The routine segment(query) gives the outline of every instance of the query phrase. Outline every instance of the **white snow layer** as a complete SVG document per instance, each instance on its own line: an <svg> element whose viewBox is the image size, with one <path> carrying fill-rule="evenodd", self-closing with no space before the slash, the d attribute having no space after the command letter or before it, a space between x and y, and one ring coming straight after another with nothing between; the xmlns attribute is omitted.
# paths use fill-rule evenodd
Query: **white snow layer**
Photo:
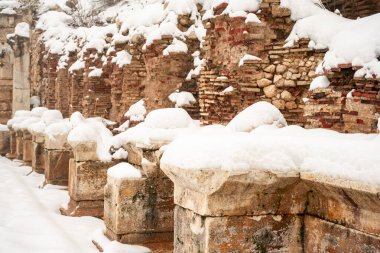
<svg viewBox="0 0 380 253"><path fill-rule="evenodd" d="M131 121L143 121L145 117L146 112L147 112L144 105L144 100L141 100L130 106L129 110L126 112L124 116L129 117Z"/></svg>
<svg viewBox="0 0 380 253"><path fill-rule="evenodd" d="M315 78L310 85L309 90L314 90L318 88L325 88L329 87L330 83L330 82L326 76L320 76L316 78Z"/></svg>
<svg viewBox="0 0 380 253"><path fill-rule="evenodd" d="M250 106L234 117L231 121L226 127L236 132L249 132L258 127L264 125L273 125L277 127L282 127L287 126L287 123L281 112L274 106L267 102L261 101L263 102L258 102Z"/></svg>
<svg viewBox="0 0 380 253"><path fill-rule="evenodd" d="M139 170L130 164L125 162L122 162L112 167L107 170L107 175L110 177L117 179L127 179L125 178L132 179L138 179L142 177L140 170Z"/></svg>
<svg viewBox="0 0 380 253"><path fill-rule="evenodd" d="M23 253L27 252L50 253L95 253L99 252L91 240L95 240L98 243L109 253L127 252L142 253L147 253L151 251L146 248L139 246L124 245L117 242L108 240L102 233L105 229L103 220L92 217L76 217L64 216L60 214L59 208L69 201L69 197L68 192L60 187L49 185L42 188L44 181L44 176L39 174L34 173L30 167L20 166L19 163L12 162L4 157L0 157L0 172L2 180L0 187L0 235L1 241L0 248L0 252Z"/></svg>
<svg viewBox="0 0 380 253"><path fill-rule="evenodd" d="M378 59L380 55L380 14L354 20L348 19L327 10L321 8L314 4L312 0L282 0L282 5L289 8L292 12L292 17L297 21L291 33L287 39L287 43L284 47L290 47L301 38L310 38L309 47L317 49L329 48L317 72L322 74L324 70L328 71L339 66L341 64L352 64L352 66L361 67L355 74L356 77L377 78L380 74L380 63Z"/></svg>
<svg viewBox="0 0 380 253"><path fill-rule="evenodd" d="M166 108L164 109L158 109L153 111L148 114L145 120L145 125L149 128L169 129L178 128L186 128L194 122L189 115L184 109L180 108Z"/></svg>
<svg viewBox="0 0 380 253"><path fill-rule="evenodd" d="M174 103L175 103L175 107L178 108L191 105L195 103L196 103L196 99L194 97L192 93L183 91L181 92L177 91L169 95L169 100Z"/></svg>
<svg viewBox="0 0 380 253"><path fill-rule="evenodd" d="M311 172L339 179L345 179L380 185L380 157L378 153L380 146L380 139L378 135L354 134L342 134L328 130L318 129L306 130L297 126L278 128L271 126L262 126L249 133L199 134L185 136L178 138L167 147L161 160L161 165L176 167L183 169L194 169L198 170L217 169L232 171L263 170L285 172Z"/></svg>

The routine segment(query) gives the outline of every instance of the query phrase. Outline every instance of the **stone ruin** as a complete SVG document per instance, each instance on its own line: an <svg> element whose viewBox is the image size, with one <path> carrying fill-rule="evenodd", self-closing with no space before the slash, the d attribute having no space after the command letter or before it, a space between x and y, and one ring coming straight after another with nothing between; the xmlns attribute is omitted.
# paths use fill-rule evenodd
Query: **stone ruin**
<svg viewBox="0 0 380 253"><path fill-rule="evenodd" d="M315 69L326 53L323 49L310 49L308 39L302 39L290 48L284 48L284 42L294 25L288 9L280 8L280 0L263 0L258 16L262 22L245 22L245 18L220 15L203 22L207 32L202 47L191 33L186 39L188 52L163 54L164 49L176 39L171 36L164 36L144 49L145 37L136 35L131 41L115 45L115 51L109 54L88 48L83 57L84 69L69 70L79 60L73 51L64 68L58 68L61 55L47 52L41 39L42 31L34 30L29 39L20 37L6 45L5 35L12 32L17 23L28 20L26 15L0 16L0 40L2 44L0 58L0 122L5 123L17 109L30 109L30 96L40 96L42 106L61 111L64 118L79 110L85 117L103 117L121 124L126 120L124 113L137 101L144 99L148 111L175 106L167 97L176 90L189 91L197 100L196 104L184 106L193 119L199 119L203 125L228 123L236 114L257 101L268 101L279 109L289 124L310 128L325 128L344 133L376 133L378 116L380 112L380 86L378 77L364 78L353 77L359 67L345 64L324 72L331 83L329 87L309 90L310 83L317 77ZM257 252L376 252L380 251L379 190L354 182L339 182L314 174L286 175L258 171L232 174L218 171L189 171L161 165L162 145L146 146L140 143L128 143L124 147L128 152L127 162L141 172L142 177L137 179L107 177L107 170L118 162L101 162L96 155L96 144L87 142L73 147L67 143L67 135L50 137L42 133L11 129L0 129L0 154L23 161L39 173L45 173L46 184L68 185L70 202L60 210L65 215L102 217L106 225L105 234L111 239L124 243L145 245L159 252L191 252ZM353 18L366 16L380 11L380 5L375 1L323 1L328 9L339 8L344 16ZM198 50L204 61L201 73L186 77L194 66L192 55ZM131 64L120 66L111 58L126 50L131 56ZM179 29L187 30L192 23L188 15L179 16ZM93 77L89 74L95 68L103 68L102 75ZM221 14L227 5L222 4L214 8L215 14ZM246 54L255 55L260 59L240 61ZM346 97L354 89L351 98ZM112 33L106 38L111 41ZM102 60L106 56L106 65Z"/></svg>

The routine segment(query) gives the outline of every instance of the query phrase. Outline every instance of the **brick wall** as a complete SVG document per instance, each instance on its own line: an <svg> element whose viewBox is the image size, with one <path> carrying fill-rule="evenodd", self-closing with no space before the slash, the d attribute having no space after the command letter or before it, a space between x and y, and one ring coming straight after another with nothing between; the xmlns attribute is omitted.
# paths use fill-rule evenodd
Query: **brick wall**
<svg viewBox="0 0 380 253"><path fill-rule="evenodd" d="M343 16L348 18L352 18L354 19L358 17L364 17L375 14L380 12L380 2L377 0L324 0L322 1L326 8L332 11L339 9Z"/></svg>

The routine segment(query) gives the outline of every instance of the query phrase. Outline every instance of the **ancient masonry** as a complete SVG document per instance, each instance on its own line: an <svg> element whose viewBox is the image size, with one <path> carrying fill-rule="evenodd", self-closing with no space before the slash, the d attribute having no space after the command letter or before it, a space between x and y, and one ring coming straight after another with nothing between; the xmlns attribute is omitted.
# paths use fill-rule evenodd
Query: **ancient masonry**
<svg viewBox="0 0 380 253"><path fill-rule="evenodd" d="M324 73L332 83L329 87L309 91L310 82L317 76L315 70L327 51L308 48L309 40L303 39L290 48L284 48L284 41L294 25L288 9L280 8L280 0L263 0L258 17L263 22L245 22L245 18L219 15L203 22L207 33L201 48L196 37L191 34L186 38L188 52L163 54L163 50L174 41L172 36L164 36L144 49L145 40L143 36L134 36L130 42L115 44L115 51L109 54L89 48L84 53L85 69L70 71L70 67L77 61L77 52L70 52L67 66L59 66L60 55L47 52L41 40L41 31L35 29L29 39L15 36L6 38L6 34L12 33L16 24L22 21L32 22L24 15L0 15L0 117L0 122L5 123L17 109L29 109L30 96L39 96L43 107L60 110L65 118L79 110L85 117L100 116L121 123L128 119L123 115L132 104L144 98L147 111L175 106L167 97L176 90L191 92L197 100L196 104L184 107L191 116L205 124L226 124L239 112L257 101L268 101L281 110L289 124L312 128L326 128L347 133L373 133L377 131L377 115L380 111L380 84L377 78L354 78L354 72L362 66L341 65ZM46 183L69 186L70 202L60 210L64 215L79 216L89 215L103 218L106 225L105 234L111 239L126 243L146 245L156 252L174 252L195 252L349 252L380 252L380 203L378 191L354 182L350 184L334 181L313 174L297 175L284 175L260 171L240 173L213 171L194 171L162 166L160 160L164 143L149 146L144 143L130 143L123 147L129 154L126 161L142 173L142 179L114 178L107 171L116 161L106 163L99 160L96 153L96 143L87 142L72 146L67 141L67 134L51 136L12 129L0 129L0 154L22 160L39 173L45 173ZM329 9L339 8L345 16L355 18L369 15L380 10L378 1L332 1L324 1ZM187 78L188 73L194 66L192 53L199 51L204 63L201 73ZM127 51L132 57L130 65L119 66L111 58L121 51ZM178 18L178 28L185 32L191 25L191 17L184 15ZM94 68L103 68L102 76L88 76ZM221 14L227 5L222 4L214 8L215 14ZM240 61L246 54L258 56L255 60ZM111 33L105 40L111 40Z"/></svg>

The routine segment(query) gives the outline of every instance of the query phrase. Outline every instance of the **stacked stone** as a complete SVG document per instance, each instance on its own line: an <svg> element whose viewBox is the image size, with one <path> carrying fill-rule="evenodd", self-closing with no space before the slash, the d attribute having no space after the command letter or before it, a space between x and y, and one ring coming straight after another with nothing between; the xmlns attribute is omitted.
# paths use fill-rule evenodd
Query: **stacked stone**
<svg viewBox="0 0 380 253"><path fill-rule="evenodd" d="M0 59L0 123L4 124L11 118L12 114L12 108L13 86L13 65L11 57L11 53L6 49L10 49L9 46L5 46L5 44L0 45L1 50Z"/></svg>
<svg viewBox="0 0 380 253"><path fill-rule="evenodd" d="M42 83L42 85L44 89L44 99L43 103L47 108L51 109L55 109L56 104L57 100L56 93L56 80L58 75L57 70L58 62L60 58L60 55L56 54L48 53L46 59L46 66L44 69L44 77Z"/></svg>
<svg viewBox="0 0 380 253"><path fill-rule="evenodd" d="M140 170L142 174L142 178L115 178L108 176L105 192L104 221L106 225L106 234L109 238L123 243L144 245L154 250L155 244L161 248L170 249L173 241L173 214L174 210L173 195L173 184L160 169L160 159L163 152L159 150L161 145L155 145L148 147L141 144L130 144L124 145L124 149L128 151L128 162Z"/></svg>
<svg viewBox="0 0 380 253"><path fill-rule="evenodd" d="M156 40L150 45L146 49L144 53L144 59L147 72L147 78L144 92L146 100L146 106L148 111L160 108L170 107L174 106L168 98L169 95L181 87L186 78L187 74L193 67L193 59L190 52L171 53L167 56L163 56L163 50L170 45L173 39L172 35L164 35L161 40Z"/></svg>
<svg viewBox="0 0 380 253"><path fill-rule="evenodd" d="M306 128L327 128L342 132L357 133L355 132L370 133L377 133L377 115L380 111L380 88L379 81L374 78L370 79L358 78L354 78L354 73L359 67L353 67L350 65L340 65L326 74L331 83L329 87L324 89L320 88L310 92L309 96L311 99L306 104L304 111L307 121ZM350 92L351 96L347 97Z"/></svg>
<svg viewBox="0 0 380 253"><path fill-rule="evenodd" d="M0 155L4 156L9 153L10 149L10 133L9 129L0 129Z"/></svg>
<svg viewBox="0 0 380 253"><path fill-rule="evenodd" d="M92 67L94 67L102 69L103 65L102 57L103 53L99 53L96 49L87 49L84 53L85 68L84 70L85 74L83 80L84 87L83 96L83 100L82 104L83 108L83 116L88 117L99 116L107 118L109 117L109 112L111 105L111 88L105 81L105 77L106 79L108 74L106 71L99 77L89 77L89 73L92 71Z"/></svg>
<svg viewBox="0 0 380 253"><path fill-rule="evenodd" d="M280 50L276 53L273 49L273 43L284 40L285 36L291 29L290 12L286 9L279 7L280 1L263 1L261 5L261 12L259 16L261 23L252 22L246 23L243 17L231 18L227 15L219 15L205 23L207 34L202 49L206 63L199 79L199 88L201 119L203 124L227 123L240 111L255 102L264 100L269 102L281 99L274 84L278 77L274 81L276 68L275 64L281 56L270 56L270 54L285 54L290 52ZM246 54L253 55L262 59L257 61L250 60L241 64L240 60ZM213 9L216 14L222 13L227 4L222 4ZM231 85L234 91L226 92L223 91ZM276 102L277 106L281 108L282 102ZM288 105L294 109L294 105ZM276 49L280 49L279 45Z"/></svg>
<svg viewBox="0 0 380 253"><path fill-rule="evenodd" d="M40 30L36 30L32 32L30 42L31 40L31 55L30 76L31 96L35 96L44 97L43 92L42 82L44 65L43 64L44 49L44 45L41 40L41 35L42 31Z"/></svg>
<svg viewBox="0 0 380 253"><path fill-rule="evenodd" d="M326 8L332 11L334 11L337 9L341 12L344 17L350 18L354 19L360 17L364 17L375 14L379 12L380 12L380 2L376 0L324 0L322 1Z"/></svg>

